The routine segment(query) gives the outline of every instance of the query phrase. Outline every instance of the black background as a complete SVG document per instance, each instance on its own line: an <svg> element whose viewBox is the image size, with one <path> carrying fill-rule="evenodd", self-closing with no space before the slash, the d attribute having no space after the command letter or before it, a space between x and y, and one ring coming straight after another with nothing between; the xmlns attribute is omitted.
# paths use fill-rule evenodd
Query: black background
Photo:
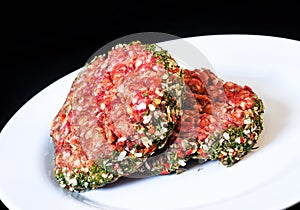
<svg viewBox="0 0 300 210"><path fill-rule="evenodd" d="M249 34L275 36L292 39L300 41L300 17L298 6L287 1L274 2L260 1L213 1L193 1L198 4L184 0L185 1L107 1L106 5L90 3L86 1L80 1L80 4L72 2L72 4L56 4L43 1L39 4L19 3L15 2L9 3L1 3L1 19L2 51L0 85L1 96L0 111L0 131L17 110L35 95L43 89L60 78L83 66L88 58L98 49L105 44L123 36L140 32L161 32L183 37L222 34Z"/></svg>

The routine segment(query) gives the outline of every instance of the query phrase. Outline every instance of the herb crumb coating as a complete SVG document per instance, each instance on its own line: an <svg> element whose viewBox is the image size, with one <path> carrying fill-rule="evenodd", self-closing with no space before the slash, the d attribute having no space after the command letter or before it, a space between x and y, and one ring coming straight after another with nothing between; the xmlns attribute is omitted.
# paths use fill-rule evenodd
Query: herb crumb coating
<svg viewBox="0 0 300 210"><path fill-rule="evenodd" d="M136 171L143 164L147 157L166 144L180 115L180 92L178 88L181 81L179 77L179 67L173 58L164 50L153 44L144 45L139 42L133 42L129 44L120 44L114 47L109 51L107 56L103 55L98 56L85 66L74 81L64 104L52 122L50 133L55 149L54 161L55 165L54 174L60 186L71 191L83 191L98 188L115 181L122 176L128 175Z"/></svg>
<svg viewBox="0 0 300 210"><path fill-rule="evenodd" d="M182 75L183 75L184 87L185 92L182 96L183 103L182 108L182 116L175 129L172 142L161 154L148 158L144 165L139 168L139 172L134 175L138 177L162 174L162 175L183 171L189 159L198 159L205 162L211 160L219 160L224 166L231 166L240 160L250 151L254 148L263 129L263 119L264 107L262 101L253 91L250 87L246 86L243 87L232 82L225 82L208 69L200 69L190 70L184 69Z"/></svg>
<svg viewBox="0 0 300 210"><path fill-rule="evenodd" d="M179 173L185 170L188 160L197 159L202 161L217 160L225 166L231 166L239 161L249 152L254 149L263 129L263 117L264 109L263 102L251 88L246 85L242 86L232 82L226 82L219 78L208 68L190 70L181 68L167 51L154 44L144 44L137 41L129 44L120 44L112 48L107 55L96 56L77 76L63 105L51 123L50 135L54 144L55 153L54 158L55 167L54 173L58 183L61 187L71 191L85 191L99 188L116 181L122 176L141 177L169 174L175 172Z"/></svg>

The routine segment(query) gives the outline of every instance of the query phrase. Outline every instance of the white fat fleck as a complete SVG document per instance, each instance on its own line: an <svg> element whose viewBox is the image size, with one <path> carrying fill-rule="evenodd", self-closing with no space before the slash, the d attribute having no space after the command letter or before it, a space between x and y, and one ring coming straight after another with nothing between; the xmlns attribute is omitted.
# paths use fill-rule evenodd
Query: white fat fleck
<svg viewBox="0 0 300 210"><path fill-rule="evenodd" d="M137 98L134 97L132 101L133 105L134 104L137 102Z"/></svg>
<svg viewBox="0 0 300 210"><path fill-rule="evenodd" d="M123 172L122 168L118 168L120 169L117 169L117 172L119 175L123 175Z"/></svg>
<svg viewBox="0 0 300 210"><path fill-rule="evenodd" d="M102 104L100 106L102 110L104 110L106 106L104 103L100 103Z"/></svg>
<svg viewBox="0 0 300 210"><path fill-rule="evenodd" d="M163 127L162 126L161 132L163 133L165 133L169 130L167 128Z"/></svg>
<svg viewBox="0 0 300 210"><path fill-rule="evenodd" d="M69 184L72 186L76 186L77 185L77 181L75 177L71 179L69 179Z"/></svg>
<svg viewBox="0 0 300 210"><path fill-rule="evenodd" d="M106 164L106 166L110 166L114 165L110 162Z"/></svg>
<svg viewBox="0 0 300 210"><path fill-rule="evenodd" d="M128 139L126 137L122 137L118 139L118 142L123 142Z"/></svg>
<svg viewBox="0 0 300 210"><path fill-rule="evenodd" d="M87 183L89 182L84 182L84 187L87 188L89 184Z"/></svg>
<svg viewBox="0 0 300 210"><path fill-rule="evenodd" d="M108 174L104 173L103 172L102 176L104 179L108 177Z"/></svg>
<svg viewBox="0 0 300 210"><path fill-rule="evenodd" d="M156 94L162 97L163 95L164 94L160 91L158 90L160 89L156 89L155 92ZM162 83L162 85L163 85L163 84Z"/></svg>
<svg viewBox="0 0 300 210"><path fill-rule="evenodd" d="M115 47L115 49L122 48L123 48L124 45L120 43L121 44L117 44ZM112 50L114 50L113 47Z"/></svg>
<svg viewBox="0 0 300 210"><path fill-rule="evenodd" d="M60 184L60 186L63 188L67 185L63 183L63 180Z"/></svg>
<svg viewBox="0 0 300 210"><path fill-rule="evenodd" d="M153 116L149 115L147 116L143 116L143 123L146 124L150 122L152 117Z"/></svg>
<svg viewBox="0 0 300 210"><path fill-rule="evenodd" d="M142 110L146 109L146 103L143 102L138 105L136 107L137 110Z"/></svg>
<svg viewBox="0 0 300 210"><path fill-rule="evenodd" d="M244 109L245 109L246 105L246 104L243 100L240 104L241 108Z"/></svg>
<svg viewBox="0 0 300 210"><path fill-rule="evenodd" d="M67 167L63 167L62 172L65 173L69 170L68 169Z"/></svg>
<svg viewBox="0 0 300 210"><path fill-rule="evenodd" d="M107 159L103 161L103 164L106 165L107 164L109 160Z"/></svg>
<svg viewBox="0 0 300 210"><path fill-rule="evenodd" d="M228 133L224 132L223 135L224 139L229 140L230 137Z"/></svg>
<svg viewBox="0 0 300 210"><path fill-rule="evenodd" d="M249 118L248 118L244 120L244 124L251 124L252 122L253 121Z"/></svg>
<svg viewBox="0 0 300 210"><path fill-rule="evenodd" d="M108 66L107 63L104 63L101 65L101 69L103 69L107 67Z"/></svg>
<svg viewBox="0 0 300 210"><path fill-rule="evenodd" d="M87 167L82 167L81 170L82 171L87 173L89 170Z"/></svg>
<svg viewBox="0 0 300 210"><path fill-rule="evenodd" d="M141 68L140 66L140 71L145 71L146 69L143 65ZM148 70L148 69L147 68L147 70Z"/></svg>
<svg viewBox="0 0 300 210"><path fill-rule="evenodd" d="M133 53L134 55L133 51L129 51L128 53L129 57L133 57Z"/></svg>
<svg viewBox="0 0 300 210"><path fill-rule="evenodd" d="M152 141L148 138L146 137L142 137L141 139L143 144L148 148L149 148L149 145L152 145Z"/></svg>
<svg viewBox="0 0 300 210"><path fill-rule="evenodd" d="M197 144L194 142L189 142L191 146L192 145L194 148L195 149L197 149Z"/></svg>
<svg viewBox="0 0 300 210"><path fill-rule="evenodd" d="M170 113L170 108L171 107L167 106L167 113Z"/></svg>
<svg viewBox="0 0 300 210"><path fill-rule="evenodd" d="M126 151L122 151L119 155L118 157L118 161L122 161L125 157L127 153Z"/></svg>
<svg viewBox="0 0 300 210"><path fill-rule="evenodd" d="M145 162L145 166L149 171L151 168L147 162L148 161Z"/></svg>
<svg viewBox="0 0 300 210"><path fill-rule="evenodd" d="M176 90L177 97L178 96L182 94L182 91L177 89Z"/></svg>
<svg viewBox="0 0 300 210"><path fill-rule="evenodd" d="M216 85L217 84L219 80L217 78L212 81L213 85Z"/></svg>
<svg viewBox="0 0 300 210"><path fill-rule="evenodd" d="M74 144L70 144L70 145L75 151L77 148Z"/></svg>
<svg viewBox="0 0 300 210"><path fill-rule="evenodd" d="M220 152L225 156L227 156L227 153L223 151Z"/></svg>
<svg viewBox="0 0 300 210"><path fill-rule="evenodd" d="M210 142L209 141L209 138L208 137L203 141L206 143ZM220 142L222 140L221 138Z"/></svg>
<svg viewBox="0 0 300 210"><path fill-rule="evenodd" d="M142 61L139 59L137 59L135 63L135 66L138 67L142 64Z"/></svg>
<svg viewBox="0 0 300 210"><path fill-rule="evenodd" d="M247 135L250 134L250 130L243 130L243 133Z"/></svg>
<svg viewBox="0 0 300 210"><path fill-rule="evenodd" d="M155 110L155 106L151 104L148 105L150 111L154 111Z"/></svg>
<svg viewBox="0 0 300 210"><path fill-rule="evenodd" d="M231 101L228 102L228 103L231 107L235 107L235 104ZM235 110L232 110L232 114L234 111Z"/></svg>
<svg viewBox="0 0 300 210"><path fill-rule="evenodd" d="M152 70L157 71L161 70L160 69L159 66L156 65L152 67Z"/></svg>
<svg viewBox="0 0 300 210"><path fill-rule="evenodd" d="M163 78L164 80L168 78L168 76L169 75L165 74L162 76L162 80Z"/></svg>
<svg viewBox="0 0 300 210"><path fill-rule="evenodd" d="M99 58L97 57L99 56L95 56L91 61L90 63L92 63Z"/></svg>
<svg viewBox="0 0 300 210"><path fill-rule="evenodd" d="M241 143L241 138L239 137L238 137L234 140L236 141L234 142Z"/></svg>
<svg viewBox="0 0 300 210"><path fill-rule="evenodd" d="M178 161L178 164L182 166L185 166L186 164L186 162L185 161L181 159L181 160Z"/></svg>
<svg viewBox="0 0 300 210"><path fill-rule="evenodd" d="M137 153L136 152L135 157L142 157L142 153Z"/></svg>
<svg viewBox="0 0 300 210"><path fill-rule="evenodd" d="M135 153L136 149L134 148L130 150L130 153L133 154Z"/></svg>
<svg viewBox="0 0 300 210"><path fill-rule="evenodd" d="M70 179L71 172L69 171L67 171L66 176L67 179Z"/></svg>

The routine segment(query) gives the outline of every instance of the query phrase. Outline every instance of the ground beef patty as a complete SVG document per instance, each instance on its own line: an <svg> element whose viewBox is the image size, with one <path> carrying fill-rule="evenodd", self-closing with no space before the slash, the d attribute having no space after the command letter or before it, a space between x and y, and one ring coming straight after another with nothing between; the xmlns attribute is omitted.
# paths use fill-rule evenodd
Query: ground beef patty
<svg viewBox="0 0 300 210"><path fill-rule="evenodd" d="M254 147L262 130L262 120L263 106L262 102L252 90L247 86L243 87L231 82L224 82L208 69L192 70L183 70L183 77L185 93L183 96L183 114L175 129L172 142L166 150L160 154L149 158L134 176L141 177L149 175L164 174L168 174L177 170L185 166L187 161L191 158L205 160L220 160L221 163L227 166L231 166L238 161Z"/></svg>
<svg viewBox="0 0 300 210"><path fill-rule="evenodd" d="M72 106L72 103L74 99L74 88L76 88L77 95L86 86L84 82L86 75L92 73L89 71L84 71L79 74L75 80L65 102L54 120L52 121L50 133L55 146L55 151L54 160L55 164L54 173L57 180L60 186L71 191L84 191L90 189L95 189L115 181L121 176L135 170L142 164L144 160L135 158L134 160L130 157L125 157L121 159L108 142L102 137L101 132L102 132L97 125L97 118L95 117L86 118L86 115L77 116ZM94 103L88 103L89 95L88 91L83 91L84 97L80 99L81 101L87 105L83 108L91 108ZM83 137L86 141L82 141Z"/></svg>
<svg viewBox="0 0 300 210"><path fill-rule="evenodd" d="M155 45L143 45L137 41L128 45L119 45L111 51L105 59L101 56L97 57L92 63L87 66L87 71L93 72L84 79L86 86L82 89L76 88L72 105L75 112L74 117L85 117L87 122L91 117L96 117L98 126L101 131L102 136L111 146L115 151L119 152L124 156L145 157L154 152L156 148L160 148L166 143L171 132L179 116L180 106L180 102L176 100L180 98L180 93L177 89L179 77L174 74L179 69L175 61L163 50ZM78 121L78 133L85 132L86 128L82 126L84 122ZM88 142L87 146L91 145L87 150L90 151L95 148ZM82 139L84 145L87 141L83 135ZM99 151L95 151L94 155L98 155Z"/></svg>
<svg viewBox="0 0 300 210"><path fill-rule="evenodd" d="M137 157L142 157L149 154L153 154L157 148L162 148L168 140L168 138L172 132L179 116L180 107L170 91L164 89L163 85L168 82L161 79L168 76L165 71L156 71L149 69L150 70L131 73L125 78L121 85L118 86L118 90L109 104L110 108L106 115L103 122L107 122L106 127L108 131L113 133L115 137L111 143L114 145L117 151L121 152L125 151ZM173 84L174 88L176 88L176 84Z"/></svg>
<svg viewBox="0 0 300 210"><path fill-rule="evenodd" d="M231 82L224 82L208 69L182 70L167 52L153 44L142 45L139 41L126 45L117 45L106 55L98 56L85 66L74 81L66 100L59 112L52 122L50 134L55 145L55 165L54 174L60 186L72 191L81 191L98 188L115 181L122 176L140 176L162 174L167 174L183 168L188 160L192 158L202 160L219 160L222 164L229 166L237 162L254 147L263 128L262 123L263 103L248 85L243 87Z"/></svg>
<svg viewBox="0 0 300 210"><path fill-rule="evenodd" d="M225 121L223 121L224 130L220 132L216 132L212 135L208 136L201 144L197 152L197 155L193 158L202 158L206 155L209 160L219 160L224 166L230 166L237 162L251 150L254 148L263 129L263 118L264 108L262 100L254 93L250 87L246 86L243 87L232 82L226 82L224 85L224 89L226 96L226 106Z"/></svg>
<svg viewBox="0 0 300 210"><path fill-rule="evenodd" d="M179 68L173 58L165 51L155 45L143 45L137 41L127 45L118 45L109 52L107 57L103 55L97 57L82 70L75 80L65 103L51 125L51 134L55 147L55 175L61 186L71 190L81 190L94 189L116 180L121 176L127 175L136 171L150 154L154 153L157 148L161 148L167 143L180 114L180 88Z"/></svg>

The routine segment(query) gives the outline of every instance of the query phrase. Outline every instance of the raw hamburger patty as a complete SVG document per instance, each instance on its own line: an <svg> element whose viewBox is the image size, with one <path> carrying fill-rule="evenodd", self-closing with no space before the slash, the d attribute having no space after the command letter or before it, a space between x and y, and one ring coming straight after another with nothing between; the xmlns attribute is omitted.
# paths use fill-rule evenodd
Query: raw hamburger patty
<svg viewBox="0 0 300 210"><path fill-rule="evenodd" d="M169 134L179 116L179 102L177 102L176 85L173 80L176 80L176 75L169 72L179 69L176 63L166 52L154 45L142 45L138 42L127 45L121 45L109 52L107 59L102 60L102 57L97 58L87 69L95 69L97 77L94 73L85 78L87 86L84 90L90 95L80 93L79 96L89 97L86 99L82 100L75 96L72 105L76 111L74 118L84 115L88 118L96 116L99 128L102 129L103 138L109 142L115 150L129 156L143 157L153 153L157 147L161 147L166 143ZM92 108L88 104L94 104ZM81 124L77 128L82 129Z"/></svg>
<svg viewBox="0 0 300 210"><path fill-rule="evenodd" d="M64 104L51 124L51 136L55 146L55 176L60 186L71 191L81 191L98 188L115 181L122 176L140 176L162 174L167 174L182 169L190 158L205 160L219 160L222 164L229 166L237 162L254 147L262 130L263 103L247 85L243 87L231 82L225 82L207 69L195 70L182 70L167 52L153 44L143 45L139 42L134 42L128 45L118 45L109 52L107 56L103 55L95 57L79 74L73 83L70 91Z"/></svg>
<svg viewBox="0 0 300 210"><path fill-rule="evenodd" d="M121 176L130 174L136 171L149 155L154 153L157 148L161 148L167 143L179 116L180 106L180 92L178 87L181 81L178 76L179 68L173 58L165 51L154 45L142 45L138 41L128 45L118 45L109 52L107 58L103 56L96 57L77 77L73 83L71 90L63 106L51 125L51 136L55 145L55 175L60 185L72 191L77 190L95 189L116 180Z"/></svg>
<svg viewBox="0 0 300 210"><path fill-rule="evenodd" d="M108 183L116 181L120 176L135 170L134 167L136 168L142 164L144 160L133 159L129 157L125 157L120 160L118 155L101 135L97 125L97 119L93 117L87 120L84 115L74 118L74 112L72 109L72 103L75 87L79 90L85 87L82 82L89 71L81 72L74 82L65 102L57 115L51 125L51 129L50 134L55 146L55 153L54 158L55 166L54 173L57 180L61 187L65 188L71 191L83 191L89 189L95 189L103 186ZM81 120L85 123L81 129L77 128ZM86 142L81 141L83 135ZM96 156L96 151L99 154Z"/></svg>
<svg viewBox="0 0 300 210"><path fill-rule="evenodd" d="M175 129L172 142L166 150L160 154L149 158L134 176L139 177L147 175L168 174L185 166L187 161L192 158L205 160L219 160L223 165L230 166L238 161L251 150L256 143L262 130L262 120L263 106L262 102L252 90L247 86L242 87L232 82L224 82L207 69L197 70L184 70L183 79L185 86L185 94L183 94L183 114Z"/></svg>

